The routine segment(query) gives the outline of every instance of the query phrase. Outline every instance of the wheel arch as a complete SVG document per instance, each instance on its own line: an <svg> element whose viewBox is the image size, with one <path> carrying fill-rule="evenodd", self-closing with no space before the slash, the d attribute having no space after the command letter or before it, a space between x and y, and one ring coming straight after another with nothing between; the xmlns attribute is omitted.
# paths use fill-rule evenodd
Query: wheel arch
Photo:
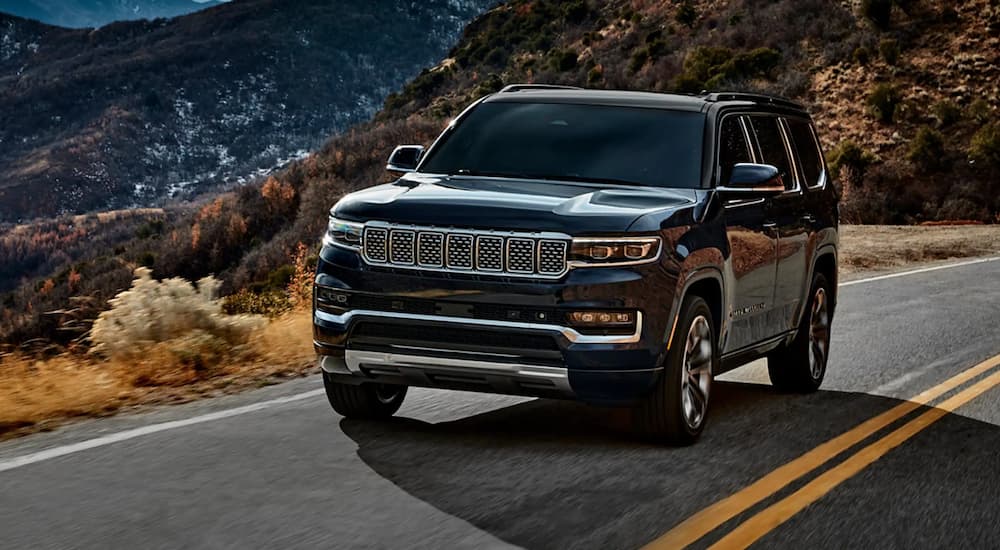
<svg viewBox="0 0 1000 550"><path fill-rule="evenodd" d="M681 291L677 293L672 313L671 327L667 347L669 351L675 337L676 327L681 306L688 295L697 295L707 302L712 313L713 321L717 342L721 342L723 333L726 328L725 317L724 278L720 268L712 265L695 268L684 282Z"/></svg>
<svg viewBox="0 0 1000 550"><path fill-rule="evenodd" d="M837 249L832 245L826 245L818 250L814 259L810 279L814 278L816 273L822 273L827 279L830 285L829 291L830 297L830 314L833 315L837 305L838 272Z"/></svg>

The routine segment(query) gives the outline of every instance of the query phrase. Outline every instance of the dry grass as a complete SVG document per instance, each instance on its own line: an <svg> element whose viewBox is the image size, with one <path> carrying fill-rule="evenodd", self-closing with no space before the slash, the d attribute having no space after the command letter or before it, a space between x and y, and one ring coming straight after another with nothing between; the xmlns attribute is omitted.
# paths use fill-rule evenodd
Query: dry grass
<svg viewBox="0 0 1000 550"><path fill-rule="evenodd" d="M1000 225L906 226L862 226L849 225L841 227L841 244L840 269L843 275L858 272L901 268L911 264L950 259L1000 254Z"/></svg>
<svg viewBox="0 0 1000 550"><path fill-rule="evenodd" d="M315 366L311 338L311 322L307 312L298 311L287 314L254 331L247 346L236 352L202 359L202 364L186 359L168 344L154 344L144 354L106 359L93 355L66 354L43 360L25 356L9 355L0 357L0 439L51 429L71 418L103 416L141 405L186 402L197 398L235 392L309 374ZM213 358L217 362L206 368L207 361Z"/></svg>
<svg viewBox="0 0 1000 550"><path fill-rule="evenodd" d="M132 287L111 300L112 308L100 314L89 336L94 345L87 355L67 353L45 360L17 354L0 355L0 438L48 428L70 417L107 415L125 406L189 400L201 395L232 391L266 383L277 378L306 374L313 363L309 314L301 309L270 321L260 316L222 314L220 302L214 296L219 282L207 277L194 285L181 279L154 280L147 269L138 269Z"/></svg>

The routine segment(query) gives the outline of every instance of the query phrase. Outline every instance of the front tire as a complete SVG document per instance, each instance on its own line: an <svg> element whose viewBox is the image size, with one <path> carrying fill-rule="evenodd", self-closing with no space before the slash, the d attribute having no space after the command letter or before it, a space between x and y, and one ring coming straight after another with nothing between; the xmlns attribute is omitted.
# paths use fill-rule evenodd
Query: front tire
<svg viewBox="0 0 1000 550"><path fill-rule="evenodd" d="M337 413L347 418L356 419L385 419L394 415L400 408L407 392L407 386L367 383L356 385L340 383L333 380L331 375L324 371L323 376L325 390L330 404Z"/></svg>
<svg viewBox="0 0 1000 550"><path fill-rule="evenodd" d="M768 357L768 371L771 382L779 391L795 393L811 393L818 390L825 376L830 346L830 327L832 320L832 313L830 299L830 288L826 277L821 273L817 273L814 277L809 300L803 313L795 339L790 344L771 353Z"/></svg>
<svg viewBox="0 0 1000 550"><path fill-rule="evenodd" d="M689 296L684 300L674 333L675 340L668 349L662 373L653 391L633 411L634 422L638 431L643 434L672 445L690 445L698 439L706 424L712 378L718 362L717 340L711 310L705 300L697 296Z"/></svg>

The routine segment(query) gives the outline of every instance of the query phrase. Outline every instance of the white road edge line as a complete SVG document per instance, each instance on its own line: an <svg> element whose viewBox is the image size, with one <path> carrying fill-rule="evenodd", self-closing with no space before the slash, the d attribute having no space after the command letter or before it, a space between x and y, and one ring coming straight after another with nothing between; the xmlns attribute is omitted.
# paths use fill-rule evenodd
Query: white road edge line
<svg viewBox="0 0 1000 550"><path fill-rule="evenodd" d="M894 273L862 279L854 280L841 283L837 286L842 287L900 277L917 274L972 265L977 264L991 262L1000 260L1000 256L981 258L973 260L951 263L930 267L911 270Z"/></svg>
<svg viewBox="0 0 1000 550"><path fill-rule="evenodd" d="M0 472L6 471L39 462L160 432L193 425L242 415L297 401L319 396L325 392L320 389L234 408L197 416L185 419L154 424L103 436L71 444L51 448L22 456L0 461Z"/></svg>
<svg viewBox="0 0 1000 550"><path fill-rule="evenodd" d="M270 408L274 406L316 397L322 395L325 391L320 389L235 408L197 416L186 419L166 422L128 430L75 443L51 448L22 456L0 461L0 472L6 471L43 461L164 431L242 415ZM840 287L848 286L916 274L1000 260L999 256L918 269L840 283Z"/></svg>

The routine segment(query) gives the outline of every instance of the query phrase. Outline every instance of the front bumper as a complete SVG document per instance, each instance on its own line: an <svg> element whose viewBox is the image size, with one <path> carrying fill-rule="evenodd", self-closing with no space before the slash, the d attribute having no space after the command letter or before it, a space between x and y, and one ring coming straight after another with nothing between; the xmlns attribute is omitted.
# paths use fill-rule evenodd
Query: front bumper
<svg viewBox="0 0 1000 550"><path fill-rule="evenodd" d="M348 293L361 305L390 305L379 308L352 307L342 310L321 305L314 309L314 340L321 368L337 382L357 384L371 382L548 397L576 399L597 404L624 404L645 395L657 381L669 331L675 277L660 264L621 268L576 269L560 281L516 281L481 278L432 277L389 269L374 269L352 261L349 252L327 246L321 254L316 285ZM635 309L638 313L634 332L627 334L587 334L555 322L544 322L534 313L566 310L574 308ZM525 312L519 320L484 319L447 314L467 306L470 310L499 304ZM440 313L416 313L411 305L416 302L436 304Z"/></svg>

